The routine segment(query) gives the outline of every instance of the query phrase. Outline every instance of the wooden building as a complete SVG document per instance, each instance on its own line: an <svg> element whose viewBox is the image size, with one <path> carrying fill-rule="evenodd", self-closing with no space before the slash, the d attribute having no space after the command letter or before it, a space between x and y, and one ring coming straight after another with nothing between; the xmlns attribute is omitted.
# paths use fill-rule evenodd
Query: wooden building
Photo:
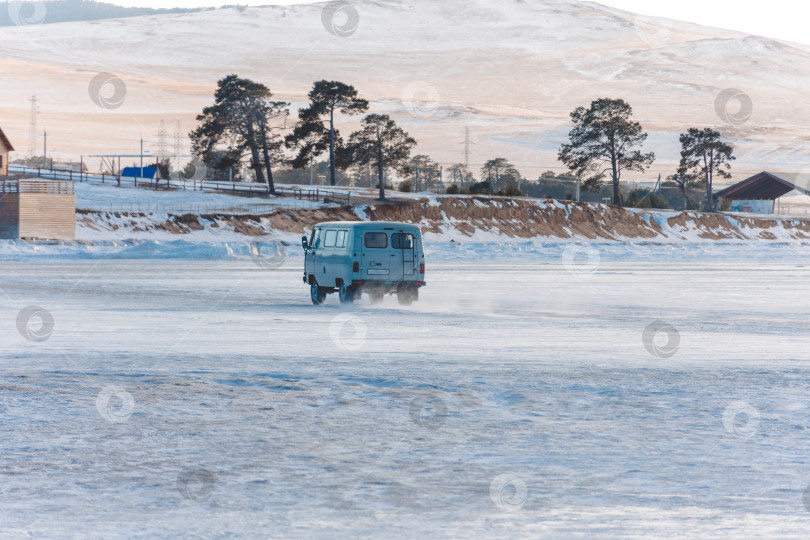
<svg viewBox="0 0 810 540"><path fill-rule="evenodd" d="M0 177L6 177L9 173L8 169L9 163L10 152L14 151L14 148L2 130L0 128Z"/></svg>
<svg viewBox="0 0 810 540"><path fill-rule="evenodd" d="M726 199L731 202L731 210L735 212L742 212L762 214L774 214L775 202L781 197L795 190L810 196L810 175L806 174L762 172L741 182L716 193L715 197Z"/></svg>
<svg viewBox="0 0 810 540"><path fill-rule="evenodd" d="M74 183L70 181L40 180L12 180L0 181L0 239L63 240L71 241L75 239L76 220L75 215L75 198Z"/></svg>

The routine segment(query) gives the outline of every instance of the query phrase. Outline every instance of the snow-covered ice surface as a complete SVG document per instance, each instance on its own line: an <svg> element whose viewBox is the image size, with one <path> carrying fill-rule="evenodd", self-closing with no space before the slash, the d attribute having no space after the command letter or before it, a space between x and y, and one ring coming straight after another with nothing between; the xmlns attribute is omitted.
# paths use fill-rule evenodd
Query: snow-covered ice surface
<svg viewBox="0 0 810 540"><path fill-rule="evenodd" d="M246 256L203 256L201 260L23 255L3 259L0 277L0 536L63 537L324 537L407 538L444 537L805 538L810 527L805 491L810 483L810 370L808 366L809 246L748 244L690 246L562 244L543 247L466 245L432 247L427 287L417 305L405 309L389 298L378 308L364 301L345 309L332 296L321 309L310 305L296 249L282 269L269 272Z"/></svg>

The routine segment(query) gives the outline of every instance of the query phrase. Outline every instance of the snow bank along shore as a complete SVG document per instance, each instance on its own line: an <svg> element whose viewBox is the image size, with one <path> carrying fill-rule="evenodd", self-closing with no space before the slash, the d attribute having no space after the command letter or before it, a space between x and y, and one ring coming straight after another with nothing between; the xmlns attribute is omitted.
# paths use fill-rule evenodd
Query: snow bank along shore
<svg viewBox="0 0 810 540"><path fill-rule="evenodd" d="M81 211L78 217L78 240L116 240L163 237L167 238L223 239L234 236L261 237L270 235L299 236L309 231L317 222L347 220L398 221L417 224L434 240L490 242L521 240L642 241L659 241L663 242L751 240L782 241L810 240L810 219L798 218L626 209L606 205L523 199L493 199L486 197L433 196L416 200L396 200L389 203L353 208L324 206L316 209L280 210L270 213L254 215L210 213L176 215L93 211Z"/></svg>

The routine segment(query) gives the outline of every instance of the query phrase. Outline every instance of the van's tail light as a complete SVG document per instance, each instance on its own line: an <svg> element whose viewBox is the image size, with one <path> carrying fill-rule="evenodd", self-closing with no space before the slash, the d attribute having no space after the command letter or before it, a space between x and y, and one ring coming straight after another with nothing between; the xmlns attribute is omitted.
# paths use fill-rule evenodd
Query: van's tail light
<svg viewBox="0 0 810 540"><path fill-rule="evenodd" d="M359 264L358 262L354 262L353 265L353 272L357 273L358 271L359 273Z"/></svg>
<svg viewBox="0 0 810 540"><path fill-rule="evenodd" d="M420 274L425 274L425 264L423 263L421 264L420 265Z"/></svg>

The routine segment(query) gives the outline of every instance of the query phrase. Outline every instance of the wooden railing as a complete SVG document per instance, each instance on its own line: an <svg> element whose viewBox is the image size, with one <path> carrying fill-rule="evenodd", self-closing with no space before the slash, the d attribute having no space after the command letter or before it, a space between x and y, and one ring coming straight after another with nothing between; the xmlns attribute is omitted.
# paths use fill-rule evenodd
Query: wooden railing
<svg viewBox="0 0 810 540"><path fill-rule="evenodd" d="M39 194L48 194L71 195L75 194L75 187L73 182L65 181L54 181L48 180L44 181L30 180L17 180L13 181L0 181L0 193L16 194L20 193Z"/></svg>
<svg viewBox="0 0 810 540"><path fill-rule="evenodd" d="M190 191L198 191L265 196L269 196L267 186L262 184L239 182L219 182L204 180L158 180L146 178L128 177L117 175L88 173L69 170L33 168L11 163L10 169L13 173L57 180L65 180L71 182L86 182L98 184L112 184L118 186L150 187L157 188L161 186ZM279 186L275 188L275 197L287 197L304 201L320 201L348 206L352 205L350 192L316 188L312 189Z"/></svg>

